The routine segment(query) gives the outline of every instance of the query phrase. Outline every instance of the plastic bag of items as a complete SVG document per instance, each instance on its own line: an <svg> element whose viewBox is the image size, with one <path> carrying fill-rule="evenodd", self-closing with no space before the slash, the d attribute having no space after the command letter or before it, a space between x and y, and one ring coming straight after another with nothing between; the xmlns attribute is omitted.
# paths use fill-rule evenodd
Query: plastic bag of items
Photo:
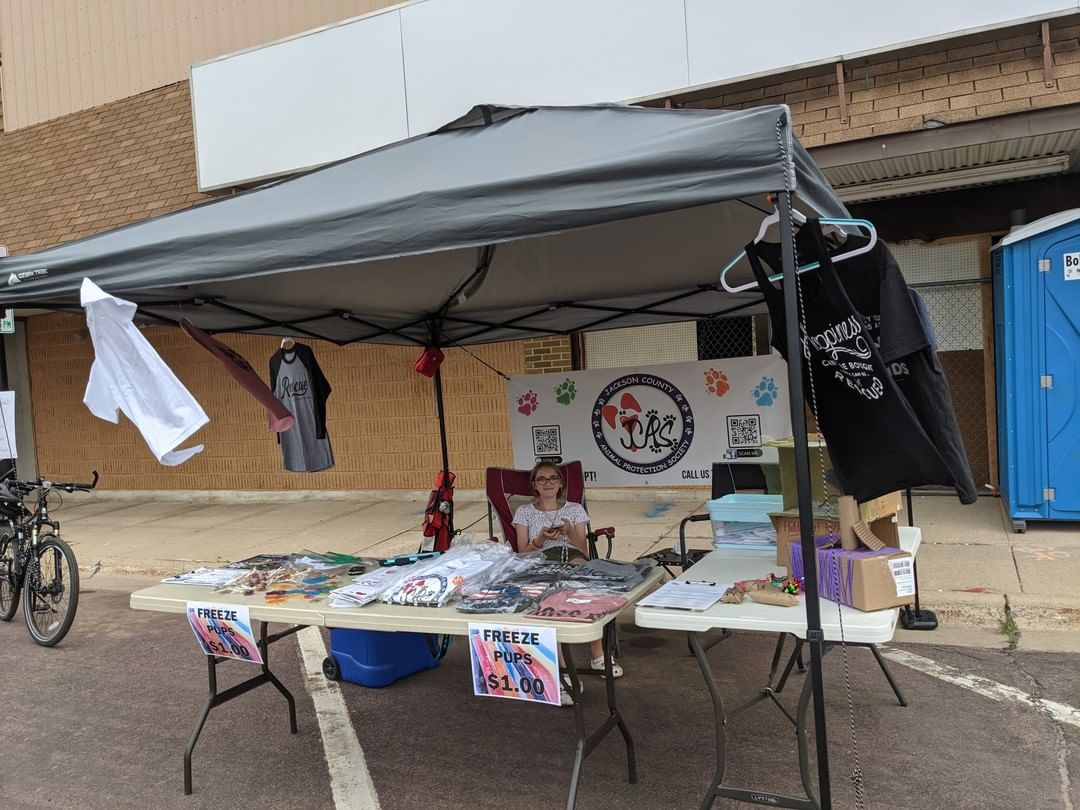
<svg viewBox="0 0 1080 810"><path fill-rule="evenodd" d="M494 543L456 545L444 554L431 560L410 566L408 575L382 595L382 601L391 604L440 607L461 594L463 587L475 587L491 581L492 575L511 553L508 548Z"/></svg>

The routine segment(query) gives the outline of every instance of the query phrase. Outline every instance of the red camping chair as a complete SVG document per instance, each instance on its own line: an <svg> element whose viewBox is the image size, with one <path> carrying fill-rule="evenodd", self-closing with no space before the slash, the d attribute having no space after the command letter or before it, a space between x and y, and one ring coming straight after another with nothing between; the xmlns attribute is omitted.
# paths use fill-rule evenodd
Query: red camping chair
<svg viewBox="0 0 1080 810"><path fill-rule="evenodd" d="M535 495L530 485L529 471L490 467L486 472L486 493L489 505L488 513L489 533L495 537L493 513L497 514L504 538L509 545L516 550L516 533L512 523L513 514L518 504L511 505L511 498L524 502ZM581 461L573 461L557 466L563 479L564 493L567 500L579 503L587 509L584 493L584 475ZM604 558L610 558L615 531L612 527L593 530L590 523L586 532L590 558L595 559L599 557L596 545L599 537L607 538L607 551Z"/></svg>

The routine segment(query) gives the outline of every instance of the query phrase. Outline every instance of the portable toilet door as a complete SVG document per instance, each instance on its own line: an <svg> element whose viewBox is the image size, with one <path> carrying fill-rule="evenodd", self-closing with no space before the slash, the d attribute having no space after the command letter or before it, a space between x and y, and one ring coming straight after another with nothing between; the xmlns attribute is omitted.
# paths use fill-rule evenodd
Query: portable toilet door
<svg viewBox="0 0 1080 810"><path fill-rule="evenodd" d="M997 383L998 446L1001 493L1014 531L1025 531L1027 520L1080 520L1080 302L1080 208L1054 214L1012 231L993 250L994 309Z"/></svg>
<svg viewBox="0 0 1080 810"><path fill-rule="evenodd" d="M1080 374L1080 221L1075 221L1048 231L1033 240L1032 256L1039 264L1044 312L1043 343L1045 372L1039 383L1044 395L1046 427L1046 480L1045 494L1048 519L1080 520Z"/></svg>

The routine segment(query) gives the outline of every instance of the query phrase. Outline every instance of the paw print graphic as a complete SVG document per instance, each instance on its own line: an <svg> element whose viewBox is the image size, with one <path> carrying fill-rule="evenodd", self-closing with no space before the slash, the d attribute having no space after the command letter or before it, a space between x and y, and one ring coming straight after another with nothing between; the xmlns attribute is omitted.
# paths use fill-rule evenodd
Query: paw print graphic
<svg viewBox="0 0 1080 810"><path fill-rule="evenodd" d="M764 377L752 391L752 395L755 401L759 406L768 407L774 404L780 395L774 379L770 377Z"/></svg>
<svg viewBox="0 0 1080 810"><path fill-rule="evenodd" d="M705 373L705 380L707 391L721 398L731 388L727 376L723 372L710 367Z"/></svg>
<svg viewBox="0 0 1080 810"><path fill-rule="evenodd" d="M537 393L531 389L517 398L517 408L518 412L526 416L530 415L537 410L539 403Z"/></svg>
<svg viewBox="0 0 1080 810"><path fill-rule="evenodd" d="M563 382L554 389L556 401L563 405L568 405L576 396L576 386L573 380L566 378Z"/></svg>

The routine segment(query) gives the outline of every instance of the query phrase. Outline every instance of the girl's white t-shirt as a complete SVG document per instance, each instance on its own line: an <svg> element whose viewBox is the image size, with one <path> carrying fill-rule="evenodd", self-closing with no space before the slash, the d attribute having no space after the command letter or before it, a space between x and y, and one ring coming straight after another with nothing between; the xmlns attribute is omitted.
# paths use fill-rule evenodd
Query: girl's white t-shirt
<svg viewBox="0 0 1080 810"><path fill-rule="evenodd" d="M567 501L556 511L543 511L537 508L534 503L524 504L517 509L512 520L514 525L527 527L529 541L535 540L545 528L556 527L561 529L564 519L569 520L573 526L588 523L588 515L581 504ZM561 531L558 537L544 541L542 549L555 548L573 545L566 533Z"/></svg>

